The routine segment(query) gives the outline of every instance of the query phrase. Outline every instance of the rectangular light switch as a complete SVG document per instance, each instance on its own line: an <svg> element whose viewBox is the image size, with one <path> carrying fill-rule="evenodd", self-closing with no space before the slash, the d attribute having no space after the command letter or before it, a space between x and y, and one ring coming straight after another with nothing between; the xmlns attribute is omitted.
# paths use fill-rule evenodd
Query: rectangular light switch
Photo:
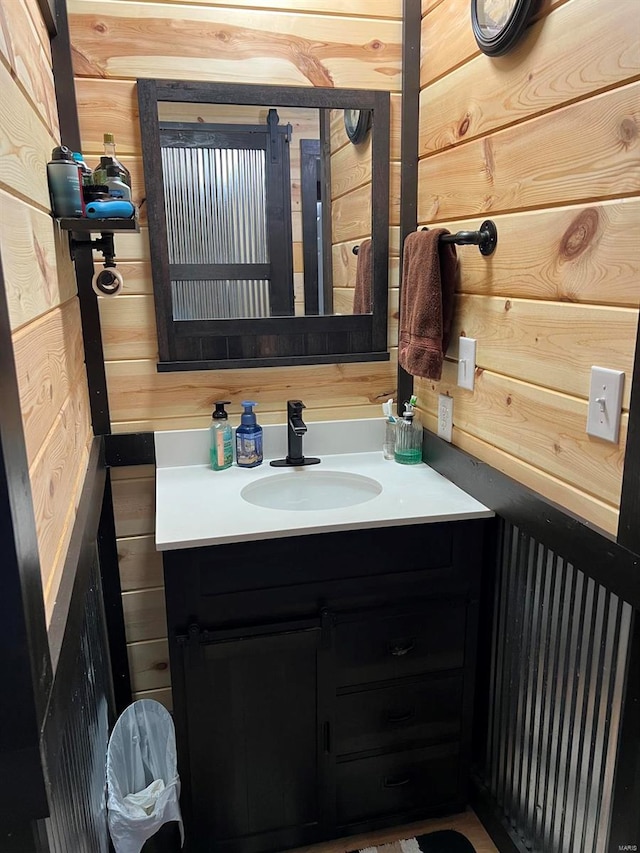
<svg viewBox="0 0 640 853"><path fill-rule="evenodd" d="M457 381L458 386L470 390L474 390L474 384L476 361L476 339L460 336L459 342L458 378Z"/></svg>
<svg viewBox="0 0 640 853"><path fill-rule="evenodd" d="M591 375L587 423L587 433L614 443L618 443L621 413L624 372L593 366L591 370Z"/></svg>

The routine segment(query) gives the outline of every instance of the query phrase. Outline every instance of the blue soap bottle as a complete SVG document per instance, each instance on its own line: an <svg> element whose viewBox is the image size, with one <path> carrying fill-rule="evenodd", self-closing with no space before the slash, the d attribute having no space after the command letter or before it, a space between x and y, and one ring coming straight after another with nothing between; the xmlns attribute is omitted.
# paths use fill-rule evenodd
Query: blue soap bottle
<svg viewBox="0 0 640 853"><path fill-rule="evenodd" d="M263 434L262 427L257 424L253 409L257 404L251 401L242 401L244 412L241 416L241 424L236 430L236 461L238 466L250 468L260 465L263 461Z"/></svg>

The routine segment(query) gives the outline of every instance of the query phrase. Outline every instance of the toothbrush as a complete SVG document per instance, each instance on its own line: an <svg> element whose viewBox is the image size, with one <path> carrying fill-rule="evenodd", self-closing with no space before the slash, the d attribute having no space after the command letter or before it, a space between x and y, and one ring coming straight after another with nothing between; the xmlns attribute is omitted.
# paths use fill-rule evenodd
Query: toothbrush
<svg viewBox="0 0 640 853"><path fill-rule="evenodd" d="M396 423L396 419L392 413L392 406L393 400L391 397L387 402L382 404L383 413L386 417L389 423Z"/></svg>

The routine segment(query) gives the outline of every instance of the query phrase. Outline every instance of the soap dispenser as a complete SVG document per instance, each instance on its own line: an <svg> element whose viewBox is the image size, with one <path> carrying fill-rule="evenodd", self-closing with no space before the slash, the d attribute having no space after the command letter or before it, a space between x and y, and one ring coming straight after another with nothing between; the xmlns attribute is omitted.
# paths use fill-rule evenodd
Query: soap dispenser
<svg viewBox="0 0 640 853"><path fill-rule="evenodd" d="M228 422L228 414L224 407L231 401L220 401L215 403L215 409L212 415L212 424L210 428L210 456L211 468L215 471L225 470L233 464L233 436L231 427Z"/></svg>
<svg viewBox="0 0 640 853"><path fill-rule="evenodd" d="M253 468L263 463L263 434L262 427L257 424L256 416L252 409L258 404L251 401L242 401L244 412L241 417L241 424L236 430L236 462L239 467Z"/></svg>
<svg viewBox="0 0 640 853"><path fill-rule="evenodd" d="M401 464L417 464L422 462L422 427L414 412L414 406L417 401L415 396L412 396L410 402L405 403L405 411L396 426L396 438L394 454L395 461Z"/></svg>

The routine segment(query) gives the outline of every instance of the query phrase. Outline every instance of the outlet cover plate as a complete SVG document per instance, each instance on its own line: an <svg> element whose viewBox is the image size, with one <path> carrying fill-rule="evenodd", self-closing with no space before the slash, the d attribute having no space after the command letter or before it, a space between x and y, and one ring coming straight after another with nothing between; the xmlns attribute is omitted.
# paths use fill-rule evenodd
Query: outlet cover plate
<svg viewBox="0 0 640 853"><path fill-rule="evenodd" d="M438 401L438 436L449 442L452 441L453 412L454 398L447 395L440 394Z"/></svg>
<svg viewBox="0 0 640 853"><path fill-rule="evenodd" d="M619 429L621 416L622 396L624 381L624 372L593 366L591 372L589 399L587 421L587 433L591 435L617 444L619 440Z"/></svg>
<svg viewBox="0 0 640 853"><path fill-rule="evenodd" d="M459 353L457 386L473 391L474 387L476 360L476 350L477 340L472 338L461 336L459 339Z"/></svg>

